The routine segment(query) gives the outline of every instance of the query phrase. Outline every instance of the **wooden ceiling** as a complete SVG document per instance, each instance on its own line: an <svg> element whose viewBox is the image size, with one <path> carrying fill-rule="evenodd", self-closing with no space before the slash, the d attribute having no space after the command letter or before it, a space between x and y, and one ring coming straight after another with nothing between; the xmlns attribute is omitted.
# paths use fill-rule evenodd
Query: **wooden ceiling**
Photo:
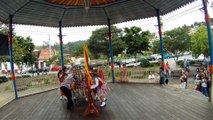
<svg viewBox="0 0 213 120"><path fill-rule="evenodd" d="M67 6L84 6L84 1L86 0L45 0L50 3L62 5ZM118 0L91 0L91 6L94 6L103 5L117 1Z"/></svg>

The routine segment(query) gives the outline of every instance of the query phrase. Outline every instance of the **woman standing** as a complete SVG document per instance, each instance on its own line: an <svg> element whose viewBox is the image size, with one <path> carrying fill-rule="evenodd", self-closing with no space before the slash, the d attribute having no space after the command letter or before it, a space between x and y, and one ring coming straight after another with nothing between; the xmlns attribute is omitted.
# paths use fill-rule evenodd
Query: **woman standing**
<svg viewBox="0 0 213 120"><path fill-rule="evenodd" d="M128 82L127 77L127 69L125 64L124 63L122 68L121 75L121 82Z"/></svg>

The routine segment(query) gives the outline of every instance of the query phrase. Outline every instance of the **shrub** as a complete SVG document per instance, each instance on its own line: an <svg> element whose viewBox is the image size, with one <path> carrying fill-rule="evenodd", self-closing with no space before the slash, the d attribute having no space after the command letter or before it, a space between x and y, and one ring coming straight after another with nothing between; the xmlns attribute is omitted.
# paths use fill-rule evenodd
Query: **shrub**
<svg viewBox="0 0 213 120"><path fill-rule="evenodd" d="M141 67L150 67L151 65L148 60L144 59L143 59L140 64Z"/></svg>
<svg viewBox="0 0 213 120"><path fill-rule="evenodd" d="M190 65L194 65L195 63L195 61L190 61Z"/></svg>
<svg viewBox="0 0 213 120"><path fill-rule="evenodd" d="M183 67L183 60L178 61L176 62L178 66L179 65L181 67Z"/></svg>

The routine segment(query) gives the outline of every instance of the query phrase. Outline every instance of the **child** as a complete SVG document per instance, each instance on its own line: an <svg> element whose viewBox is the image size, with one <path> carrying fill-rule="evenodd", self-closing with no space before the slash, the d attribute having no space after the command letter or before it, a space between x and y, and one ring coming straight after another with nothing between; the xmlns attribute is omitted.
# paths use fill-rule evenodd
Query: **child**
<svg viewBox="0 0 213 120"><path fill-rule="evenodd" d="M99 75L102 80L104 81L104 76L103 71L101 67L99 67L98 70Z"/></svg>
<svg viewBox="0 0 213 120"><path fill-rule="evenodd" d="M64 80L65 76L67 76L66 72L65 74L66 70L66 66L65 68L64 66L62 70L59 70L58 74L57 74L59 82L59 86L61 86L61 84ZM61 93L60 100L64 100L62 99L66 100L66 98L65 94L61 91Z"/></svg>
<svg viewBox="0 0 213 120"><path fill-rule="evenodd" d="M151 73L153 72L149 71L149 74L148 79L150 80L154 80L155 79L155 75Z"/></svg>
<svg viewBox="0 0 213 120"><path fill-rule="evenodd" d="M183 89L187 88L186 87L186 79L184 75L183 75L180 77L181 83L180 87Z"/></svg>
<svg viewBox="0 0 213 120"><path fill-rule="evenodd" d="M201 82L202 92L204 95L208 97L207 88L207 77L205 76L200 77L203 79L201 79L202 81Z"/></svg>
<svg viewBox="0 0 213 120"><path fill-rule="evenodd" d="M123 64L122 72L120 73L122 73L121 76L121 82L127 82L128 81L127 78L127 69L125 64Z"/></svg>
<svg viewBox="0 0 213 120"><path fill-rule="evenodd" d="M93 79L93 84L90 88L96 93L97 93L97 94L100 99L101 103L100 107L105 107L106 105L106 98L103 96L108 93L109 93L110 90L106 83L101 79L100 78L97 74L93 72L91 75L92 75Z"/></svg>

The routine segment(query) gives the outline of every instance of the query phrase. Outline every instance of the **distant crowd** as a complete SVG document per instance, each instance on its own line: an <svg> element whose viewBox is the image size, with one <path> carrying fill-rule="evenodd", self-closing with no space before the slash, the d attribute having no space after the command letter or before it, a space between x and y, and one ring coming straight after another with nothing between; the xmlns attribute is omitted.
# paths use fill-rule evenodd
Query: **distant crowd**
<svg viewBox="0 0 213 120"><path fill-rule="evenodd" d="M210 89L209 90L210 86L210 73L208 69L208 63L204 60L203 64L196 68L196 73L195 71L194 78L195 90L199 91L204 94L204 95L208 97L210 92L209 93ZM186 66L184 65L182 69L182 73L180 78L181 82L181 83L180 87L183 88L187 88L188 78L189 68L190 67L186 65Z"/></svg>

